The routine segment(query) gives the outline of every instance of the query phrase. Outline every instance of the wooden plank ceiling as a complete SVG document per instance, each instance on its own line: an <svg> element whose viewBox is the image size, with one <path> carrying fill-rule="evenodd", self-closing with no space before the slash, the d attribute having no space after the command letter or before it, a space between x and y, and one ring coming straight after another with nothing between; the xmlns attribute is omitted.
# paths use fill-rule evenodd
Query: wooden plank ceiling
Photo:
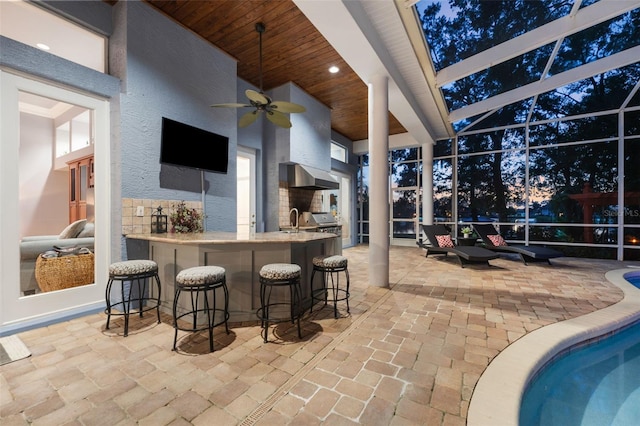
<svg viewBox="0 0 640 426"><path fill-rule="evenodd" d="M352 140L368 139L368 123L367 86L344 61L291 0L219 0L213 1L191 0L172 1L160 0L145 0L164 14L197 34L238 60L238 76L256 86L260 87L259 66L259 36L255 29L255 24L262 21L267 28L263 35L263 89L267 91L290 81L331 109L331 125L334 130ZM390 114L390 135L407 132L400 123ZM329 74L328 69L332 64L341 68L338 74ZM216 99L212 103L237 101Z"/></svg>

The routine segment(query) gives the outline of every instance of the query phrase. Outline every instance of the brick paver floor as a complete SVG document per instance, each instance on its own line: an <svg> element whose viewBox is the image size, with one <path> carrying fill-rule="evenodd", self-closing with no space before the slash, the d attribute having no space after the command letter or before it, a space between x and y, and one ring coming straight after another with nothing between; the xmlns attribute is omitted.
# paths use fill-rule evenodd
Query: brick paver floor
<svg viewBox="0 0 640 426"><path fill-rule="evenodd" d="M179 352L172 352L173 330L168 315L157 325L151 316L131 319L129 337L122 337L122 318L116 319L110 330L105 330L105 314L94 314L19 334L33 356L0 367L0 422L3 426L31 424L42 425L155 425L350 425L463 425L475 384L491 360L509 344L539 327L601 309L620 300L623 294L603 277L607 271L639 263L569 258L554 259L553 266L543 264L524 265L516 259L501 257L486 265L470 265L462 269L454 258L425 257L422 249L392 246L390 254L390 289L368 287L368 246L359 246L343 250L348 259L351 282L350 315L341 304L340 317L334 320L332 308L316 309L303 320L303 340L297 338L296 328L286 322L272 327L271 343L263 344L258 323L231 324L231 335L225 335L223 326L215 329L215 353L209 353L206 333L184 336L179 343Z"/></svg>

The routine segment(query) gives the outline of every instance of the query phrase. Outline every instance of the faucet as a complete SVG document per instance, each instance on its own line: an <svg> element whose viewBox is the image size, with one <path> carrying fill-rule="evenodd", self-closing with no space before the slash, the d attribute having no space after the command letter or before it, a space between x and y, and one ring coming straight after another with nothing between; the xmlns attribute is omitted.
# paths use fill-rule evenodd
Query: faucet
<svg viewBox="0 0 640 426"><path fill-rule="evenodd" d="M291 219L291 213L295 213L295 224L294 226L296 234L298 231L299 233L299 212L297 208L292 208L289 212L289 219Z"/></svg>

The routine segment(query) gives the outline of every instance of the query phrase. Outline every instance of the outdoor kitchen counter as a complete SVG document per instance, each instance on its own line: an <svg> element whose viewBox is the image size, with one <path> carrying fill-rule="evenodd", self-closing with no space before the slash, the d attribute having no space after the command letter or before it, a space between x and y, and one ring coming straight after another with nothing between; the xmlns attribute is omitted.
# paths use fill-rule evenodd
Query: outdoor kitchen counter
<svg viewBox="0 0 640 426"><path fill-rule="evenodd" d="M215 265L225 268L227 285L229 290L229 302L230 320L234 322L256 320L255 313L260 304L260 286L258 273L263 265L271 263L295 263L301 267L301 283L303 302L307 307L310 302L310 277L313 267L312 260L315 255L341 254L341 239L334 234L315 232L301 232L297 233L281 232L258 233L254 235L223 232L204 232L206 233L126 234L128 259L150 259L158 262L162 291L162 308L166 313L171 313L175 290L175 276L182 270L193 266ZM320 279L316 282L314 288L321 285Z"/></svg>
<svg viewBox="0 0 640 426"><path fill-rule="evenodd" d="M300 226L300 232L274 232L256 233L252 235L245 233L219 232L189 233L171 233L157 234L153 233L139 234L130 234L126 235L127 238L176 244L242 244L253 243L257 244L268 243L295 243L308 242L328 239L336 236L324 233L308 232ZM287 227L286 230L293 230L293 227Z"/></svg>

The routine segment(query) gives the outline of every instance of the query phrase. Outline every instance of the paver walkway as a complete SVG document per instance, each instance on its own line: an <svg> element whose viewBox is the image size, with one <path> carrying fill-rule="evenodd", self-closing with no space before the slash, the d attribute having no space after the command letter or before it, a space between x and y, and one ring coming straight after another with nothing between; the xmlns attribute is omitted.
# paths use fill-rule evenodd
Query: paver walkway
<svg viewBox="0 0 640 426"><path fill-rule="evenodd" d="M390 289L368 287L367 245L343 250L348 259L351 282L350 316L342 306L341 318L336 320L330 307L315 311L303 321L303 341L299 341L290 324L278 324L271 343L263 344L258 323L232 324L230 336L216 328L215 352L209 355L206 333L181 339L180 353L172 352L173 331L169 317L164 315L162 324L155 324L151 314L144 319L132 318L128 337L122 337L122 318L117 318L110 330L104 330L105 314L95 314L19 334L34 355L0 367L0 422L3 426L28 424L45 425L255 425L352 425L463 425L474 386L489 362L505 347L527 333L545 325L588 313L619 301L623 294L603 277L607 271L639 263L569 258L556 259L553 266L542 264L524 265L514 258L501 258L490 262L495 266L474 265L461 268L454 258L425 257L419 248L392 247L390 255Z"/></svg>

